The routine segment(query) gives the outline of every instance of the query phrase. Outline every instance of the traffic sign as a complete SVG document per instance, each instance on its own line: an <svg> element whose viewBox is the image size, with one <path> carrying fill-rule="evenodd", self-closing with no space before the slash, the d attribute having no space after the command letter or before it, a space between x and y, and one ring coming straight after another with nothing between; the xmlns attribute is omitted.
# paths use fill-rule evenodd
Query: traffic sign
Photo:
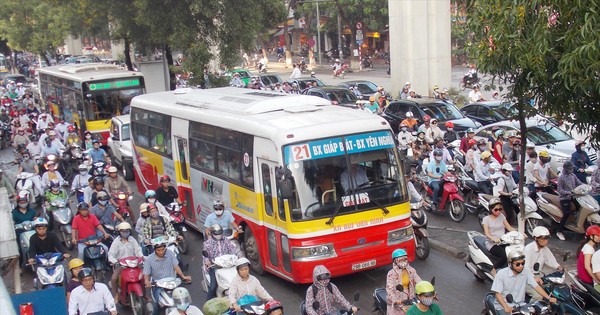
<svg viewBox="0 0 600 315"><path fill-rule="evenodd" d="M316 41L315 40L311 38L311 39L308 40L307 43L309 46L310 47L314 47L316 43Z"/></svg>
<svg viewBox="0 0 600 315"><path fill-rule="evenodd" d="M362 30L363 25L362 22L361 23L360 21L356 23L356 29L358 30Z"/></svg>
<svg viewBox="0 0 600 315"><path fill-rule="evenodd" d="M356 40L357 45L362 45L363 44L363 40Z"/></svg>
<svg viewBox="0 0 600 315"><path fill-rule="evenodd" d="M356 33L356 42L359 44L361 44L362 43L364 39L364 35L362 30L357 30ZM360 43L359 42L360 40Z"/></svg>

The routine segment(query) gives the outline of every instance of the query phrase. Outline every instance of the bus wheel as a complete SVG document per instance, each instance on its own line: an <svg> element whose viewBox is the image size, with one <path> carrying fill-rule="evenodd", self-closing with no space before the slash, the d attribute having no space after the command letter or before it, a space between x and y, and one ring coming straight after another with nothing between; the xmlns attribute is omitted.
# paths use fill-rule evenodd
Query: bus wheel
<svg viewBox="0 0 600 315"><path fill-rule="evenodd" d="M244 244L246 257L247 257L251 264L252 270L256 273L260 275L264 274L264 269L263 269L258 246L257 241L255 237L252 233L249 227L246 227L244 234Z"/></svg>

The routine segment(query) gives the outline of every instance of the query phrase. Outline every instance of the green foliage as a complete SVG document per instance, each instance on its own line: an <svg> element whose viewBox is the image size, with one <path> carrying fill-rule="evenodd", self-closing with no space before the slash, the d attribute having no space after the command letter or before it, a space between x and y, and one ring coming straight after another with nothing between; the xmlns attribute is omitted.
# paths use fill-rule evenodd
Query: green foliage
<svg viewBox="0 0 600 315"><path fill-rule="evenodd" d="M591 1L580 1L558 0L553 1L531 0L504 1L500 0L471 0L469 6L468 28L473 33L473 41L470 47L470 53L475 59L480 71L492 75L501 83L509 84L508 96L523 104L533 97L536 99L540 110L571 122L581 132L591 134L592 143L598 145L600 141L600 79L600 33L596 30L600 22L600 3Z"/></svg>

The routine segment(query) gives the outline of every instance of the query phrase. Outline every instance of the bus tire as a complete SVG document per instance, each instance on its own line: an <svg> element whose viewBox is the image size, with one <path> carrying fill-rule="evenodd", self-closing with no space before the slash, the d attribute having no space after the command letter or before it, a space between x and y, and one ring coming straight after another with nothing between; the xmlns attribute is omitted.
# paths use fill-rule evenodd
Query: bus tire
<svg viewBox="0 0 600 315"><path fill-rule="evenodd" d="M129 181L134 180L133 163L123 161L122 170L124 179L127 181Z"/></svg>
<svg viewBox="0 0 600 315"><path fill-rule="evenodd" d="M260 275L264 275L264 270L260 256L258 245L256 238L251 231L249 227L246 227L244 234L244 246L246 258L250 261L252 270L256 273Z"/></svg>

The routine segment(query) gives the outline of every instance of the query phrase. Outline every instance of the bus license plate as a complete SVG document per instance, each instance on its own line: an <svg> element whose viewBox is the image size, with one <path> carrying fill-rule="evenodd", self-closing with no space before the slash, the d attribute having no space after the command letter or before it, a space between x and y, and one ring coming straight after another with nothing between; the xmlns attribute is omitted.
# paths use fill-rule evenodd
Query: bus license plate
<svg viewBox="0 0 600 315"><path fill-rule="evenodd" d="M360 263L354 264L352 265L352 269L353 271L362 269L374 266L376 265L376 260L374 259L372 260Z"/></svg>

